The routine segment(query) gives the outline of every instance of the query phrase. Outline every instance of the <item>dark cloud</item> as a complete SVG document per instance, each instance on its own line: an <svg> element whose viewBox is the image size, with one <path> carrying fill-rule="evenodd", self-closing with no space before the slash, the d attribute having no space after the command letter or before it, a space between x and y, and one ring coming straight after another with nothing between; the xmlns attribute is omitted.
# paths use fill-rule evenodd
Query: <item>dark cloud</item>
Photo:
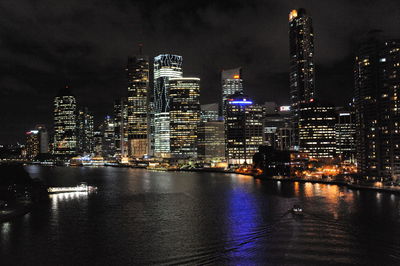
<svg viewBox="0 0 400 266"><path fill-rule="evenodd" d="M353 90L352 71L353 54L358 41L369 29L382 29L390 36L399 37L400 5L397 0L369 1L363 0L347 1L343 0L327 1L308 0L298 1L207 1L167 1L151 0L147 1L109 0L88 1L74 0L18 0L20 1L0 1L0 98L1 118L0 141L11 142L21 138L24 131L38 123L51 125L53 97L65 83L70 84L80 105L88 106L93 111L98 120L112 110L113 100L126 94L124 70L127 56L137 53L137 43L143 43L145 53L152 57L160 53L176 53L184 56L184 75L202 78L202 101L206 104L215 100L220 88L220 70L232 67L243 66L246 93L261 101L275 101L283 104L288 102L288 13L292 8L305 7L313 18L315 35L316 86L318 95L342 106L351 99Z"/></svg>

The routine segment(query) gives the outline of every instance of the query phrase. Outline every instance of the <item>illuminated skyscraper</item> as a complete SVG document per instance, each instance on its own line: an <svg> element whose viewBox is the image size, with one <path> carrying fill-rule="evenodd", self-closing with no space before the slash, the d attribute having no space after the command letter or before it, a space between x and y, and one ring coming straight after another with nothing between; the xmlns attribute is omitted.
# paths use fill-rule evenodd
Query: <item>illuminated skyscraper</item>
<svg viewBox="0 0 400 266"><path fill-rule="evenodd" d="M84 108L80 110L79 109L77 116L77 148L78 154L83 155L89 155L94 153L94 121L93 116L88 110L88 108Z"/></svg>
<svg viewBox="0 0 400 266"><path fill-rule="evenodd" d="M225 130L224 121L210 120L202 120L198 127L198 132L197 147L198 159L206 163L216 162L220 162L225 160Z"/></svg>
<svg viewBox="0 0 400 266"><path fill-rule="evenodd" d="M40 124L41 125L36 125L35 128L39 133L39 140L40 146L39 153L43 154L48 153L49 153L49 137L48 132L45 126Z"/></svg>
<svg viewBox="0 0 400 266"><path fill-rule="evenodd" d="M115 144L115 128L114 119L110 116L106 116L104 121L103 122L100 127L101 135L102 139L101 140L101 148L102 156L105 158L109 158L109 159L114 157L116 149Z"/></svg>
<svg viewBox="0 0 400 266"><path fill-rule="evenodd" d="M128 149L128 104L126 98L122 97L114 102L114 128L115 150L117 157L123 157L127 155Z"/></svg>
<svg viewBox="0 0 400 266"><path fill-rule="evenodd" d="M201 121L218 121L219 119L219 104L217 103L213 103L209 104L205 104L201 105Z"/></svg>
<svg viewBox="0 0 400 266"><path fill-rule="evenodd" d="M226 138L226 157L229 165L251 164L253 156L258 150L259 146L263 144L264 141L263 136L263 110L262 106L256 105L247 97L240 94L236 94L227 99L226 110L225 132Z"/></svg>
<svg viewBox="0 0 400 266"><path fill-rule="evenodd" d="M26 153L26 157L29 159L33 159L39 154L40 150L40 142L39 131L37 130L32 130L27 132L26 133L26 147L25 145Z"/></svg>
<svg viewBox="0 0 400 266"><path fill-rule="evenodd" d="M150 111L149 104L149 62L147 57L139 55L135 57L129 57L127 66L128 92L128 153L130 157L140 158L148 154L149 154L149 118L150 120L149 111Z"/></svg>
<svg viewBox="0 0 400 266"><path fill-rule="evenodd" d="M332 106L319 103L315 101L312 101L308 103L302 103L300 107L299 134L300 151L308 154L310 157L318 159L325 159L334 158L336 154L335 126L336 122L336 115L335 108Z"/></svg>
<svg viewBox="0 0 400 266"><path fill-rule="evenodd" d="M356 153L355 145L355 141L356 131L354 117L354 110L347 110L343 109L338 111L337 122L335 126L336 151L336 155L340 157L344 161L355 163L355 151Z"/></svg>
<svg viewBox="0 0 400 266"><path fill-rule="evenodd" d="M157 157L170 157L170 116L169 79L172 78L181 78L183 74L182 71L182 57L178 55L162 54L154 58L154 79L153 102L153 110L154 116L152 115L151 123L154 124L154 132L151 132L151 136L154 137L154 155Z"/></svg>
<svg viewBox="0 0 400 266"><path fill-rule="evenodd" d="M171 157L177 159L189 159L197 157L197 135L198 125L200 121L200 78L170 78L169 81L170 116L170 147Z"/></svg>
<svg viewBox="0 0 400 266"><path fill-rule="evenodd" d="M64 156L72 156L76 154L77 150L77 139L76 132L77 134L76 119L76 101L75 97L71 92L68 86L61 89L57 95L54 100L54 154Z"/></svg>
<svg viewBox="0 0 400 266"><path fill-rule="evenodd" d="M243 92L243 88L242 69L239 67L237 68L227 70L223 70L221 74L222 94L221 111L221 115L223 116L226 109L226 100L232 95L237 93L241 94L245 93Z"/></svg>
<svg viewBox="0 0 400 266"><path fill-rule="evenodd" d="M314 53L314 37L311 17L307 15L306 11L301 8L300 9L291 11L289 15L289 35L290 57L290 92L293 117L293 127L295 130L294 139L295 137L294 143L298 144L298 133L299 113L301 103L306 103L313 99L315 95L314 63L313 59Z"/></svg>
<svg viewBox="0 0 400 266"><path fill-rule="evenodd" d="M399 72L400 66L400 40L383 40L374 33L373 35L362 43L356 56L354 73L355 75L355 101L356 133L356 152L358 172L363 175L373 177L400 178L400 76Z"/></svg>

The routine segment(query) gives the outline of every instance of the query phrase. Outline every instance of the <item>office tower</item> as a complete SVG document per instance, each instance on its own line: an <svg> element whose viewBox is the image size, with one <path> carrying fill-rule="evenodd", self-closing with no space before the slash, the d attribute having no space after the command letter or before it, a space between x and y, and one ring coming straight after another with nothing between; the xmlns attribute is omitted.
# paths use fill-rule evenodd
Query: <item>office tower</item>
<svg viewBox="0 0 400 266"><path fill-rule="evenodd" d="M78 111L77 116L77 148L78 154L83 155L90 155L94 153L94 120L93 115L89 112L87 107L84 108Z"/></svg>
<svg viewBox="0 0 400 266"><path fill-rule="evenodd" d="M243 87L242 71L241 67L222 71L221 76L222 94L220 107L221 109L220 115L223 116L226 109L226 101L231 95L238 94L244 94Z"/></svg>
<svg viewBox="0 0 400 266"><path fill-rule="evenodd" d="M116 152L115 141L115 128L114 119L110 116L106 116L104 121L103 122L100 127L102 140L101 138L101 150L102 154L101 155L105 158L109 158L109 159L114 157Z"/></svg>
<svg viewBox="0 0 400 266"><path fill-rule="evenodd" d="M114 129L115 151L117 157L123 157L127 156L128 148L128 106L127 99L123 97L119 99L114 102Z"/></svg>
<svg viewBox="0 0 400 266"><path fill-rule="evenodd" d="M290 150L293 146L293 136L294 134L291 121L292 119L292 115L290 110L290 106L278 106L274 103L267 102L264 106L264 123L265 145L273 147L276 150Z"/></svg>
<svg viewBox="0 0 400 266"><path fill-rule="evenodd" d="M321 159L331 159L335 157L336 148L335 135L336 114L334 106L323 104L314 100L308 103L302 103L300 107L299 134L300 151L308 154L310 158Z"/></svg>
<svg viewBox="0 0 400 266"><path fill-rule="evenodd" d="M66 156L71 156L75 155L77 151L76 120L76 101L75 97L71 92L68 85L60 90L54 100L54 144L53 151L55 155Z"/></svg>
<svg viewBox="0 0 400 266"><path fill-rule="evenodd" d="M383 40L376 36L372 36L361 44L358 50L355 62L355 96L356 138L356 154L358 170L360 174L371 177L376 177L391 178L395 179L400 177L400 100L399 95L400 91L400 76L398 72L400 68L400 40Z"/></svg>
<svg viewBox="0 0 400 266"><path fill-rule="evenodd" d="M149 103L149 61L147 57L141 55L134 57L129 57L126 72L127 70L128 92L128 156L136 158L141 158L149 154L149 121L150 117L148 113L150 112Z"/></svg>
<svg viewBox="0 0 400 266"><path fill-rule="evenodd" d="M337 122L335 126L336 151L336 155L340 157L342 161L351 163L355 163L355 154L356 150L355 147L356 127L354 119L355 119L354 115L355 115L353 110L340 109L337 113Z"/></svg>
<svg viewBox="0 0 400 266"><path fill-rule="evenodd" d="M197 135L198 125L200 121L200 78L170 78L169 81L170 116L170 147L171 157L177 159L195 159L197 156Z"/></svg>
<svg viewBox="0 0 400 266"><path fill-rule="evenodd" d="M102 156L102 142L103 138L102 129L102 125L99 126L99 127L95 129L93 133L94 151L94 155L97 156Z"/></svg>
<svg viewBox="0 0 400 266"><path fill-rule="evenodd" d="M39 140L40 146L39 153L43 154L48 153L49 153L49 137L48 132L45 126L43 125L36 125L35 128L38 131L39 135Z"/></svg>
<svg viewBox="0 0 400 266"><path fill-rule="evenodd" d="M314 37L311 17L307 15L306 11L302 8L297 10L292 10L289 15L289 36L290 58L290 90L291 104L293 116L293 127L295 130L295 135L294 140L296 148L298 147L298 129L300 105L309 101L314 98L315 91L314 66L313 58L314 54Z"/></svg>
<svg viewBox="0 0 400 266"><path fill-rule="evenodd" d="M171 78L181 78L183 74L182 71L182 57L178 55L162 54L154 58L154 78L153 101L153 108L152 112L154 113L150 123L154 125L154 132L151 132L151 136L154 137L154 155L157 157L170 157L170 117L169 80Z"/></svg>
<svg viewBox="0 0 400 266"><path fill-rule="evenodd" d="M26 157L29 159L33 159L39 154L40 148L40 142L39 131L37 130L33 130L26 132L26 147L25 145Z"/></svg>
<svg viewBox="0 0 400 266"><path fill-rule="evenodd" d="M200 117L201 121L218 121L219 119L219 104L217 103L213 103L209 104L205 104L201 105L201 112Z"/></svg>
<svg viewBox="0 0 400 266"><path fill-rule="evenodd" d="M227 99L226 110L225 132L226 138L226 157L229 165L251 164L253 155L258 151L258 147L263 144L263 110L262 106L254 104L246 95L236 94Z"/></svg>
<svg viewBox="0 0 400 266"><path fill-rule="evenodd" d="M205 163L220 162L225 160L225 130L224 121L208 120L201 120L201 121L198 127L197 149L198 159Z"/></svg>

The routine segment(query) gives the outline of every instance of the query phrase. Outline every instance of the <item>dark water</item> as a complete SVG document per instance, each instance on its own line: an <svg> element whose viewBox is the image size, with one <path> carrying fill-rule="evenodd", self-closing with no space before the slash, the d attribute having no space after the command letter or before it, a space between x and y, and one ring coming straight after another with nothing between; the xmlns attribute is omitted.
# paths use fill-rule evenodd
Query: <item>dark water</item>
<svg viewBox="0 0 400 266"><path fill-rule="evenodd" d="M28 166L28 170L33 177L40 177L52 186L75 185L82 180L99 187L98 192L90 195L76 193L53 195L49 203L38 206L29 214L12 222L0 224L0 265L81 265L188 264L240 265L325 264L366 264L389 265L400 264L400 197L389 194L364 191L354 191L333 185L287 183L255 180L251 177L225 174L176 172L151 172L142 170L119 168L69 168ZM287 211L297 202L305 208L304 217L295 217Z"/></svg>

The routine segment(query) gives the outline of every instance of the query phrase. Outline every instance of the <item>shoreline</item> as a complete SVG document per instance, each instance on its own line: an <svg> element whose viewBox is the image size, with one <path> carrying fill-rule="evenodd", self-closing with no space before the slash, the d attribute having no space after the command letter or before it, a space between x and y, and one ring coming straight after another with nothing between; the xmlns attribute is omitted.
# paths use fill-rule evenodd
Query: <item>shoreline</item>
<svg viewBox="0 0 400 266"><path fill-rule="evenodd" d="M305 183L322 184L335 185L345 187L352 190L368 190L378 192L383 192L400 195L400 186L398 189L394 188L383 187L383 188L369 186L363 185L351 184L344 181L340 181L334 180L330 181L306 179L308 180L297 178L287 178L267 177L263 176L257 177L252 174L242 173L238 173L233 171L219 170L214 171L211 169L194 169L192 170L187 169L183 170L177 170L177 171L200 172L212 172L217 173L236 174L241 175L252 176L256 179L263 180L275 181L290 182L295 183L293 182Z"/></svg>

